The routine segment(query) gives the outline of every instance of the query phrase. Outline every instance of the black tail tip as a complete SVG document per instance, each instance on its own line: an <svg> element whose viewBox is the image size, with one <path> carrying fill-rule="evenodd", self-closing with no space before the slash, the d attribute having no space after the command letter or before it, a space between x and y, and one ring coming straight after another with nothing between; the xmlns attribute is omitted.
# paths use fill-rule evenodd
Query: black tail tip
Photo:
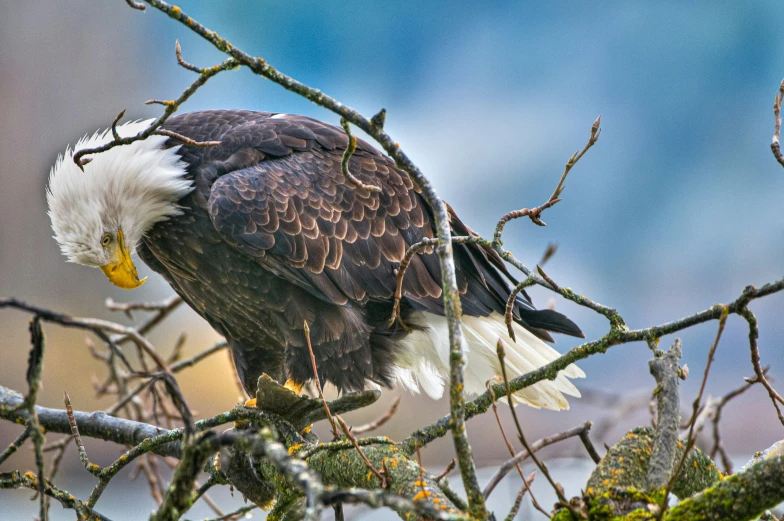
<svg viewBox="0 0 784 521"><path fill-rule="evenodd" d="M521 320L524 325L549 331L579 338L586 338L581 329L571 320L561 313L548 309L535 310L519 309Z"/></svg>

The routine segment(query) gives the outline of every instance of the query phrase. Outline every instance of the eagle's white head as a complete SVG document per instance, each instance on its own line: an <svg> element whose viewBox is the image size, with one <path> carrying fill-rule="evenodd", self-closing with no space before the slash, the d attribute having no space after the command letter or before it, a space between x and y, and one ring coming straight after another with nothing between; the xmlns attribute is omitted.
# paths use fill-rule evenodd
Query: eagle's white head
<svg viewBox="0 0 784 521"><path fill-rule="evenodd" d="M100 267L113 284L129 290L145 282L139 279L131 257L144 234L156 223L182 213L176 202L192 190L192 183L184 178L186 165L176 153L177 147L163 149L162 145L169 138L156 135L129 145L117 146L107 151L89 156L91 160L82 171L72 160L76 151L101 145L112 140L110 129L81 139L73 149L67 148L51 169L47 191L47 199L54 236L62 251L69 261L92 267ZM120 137L134 136L149 126L152 120L125 123L116 127Z"/></svg>

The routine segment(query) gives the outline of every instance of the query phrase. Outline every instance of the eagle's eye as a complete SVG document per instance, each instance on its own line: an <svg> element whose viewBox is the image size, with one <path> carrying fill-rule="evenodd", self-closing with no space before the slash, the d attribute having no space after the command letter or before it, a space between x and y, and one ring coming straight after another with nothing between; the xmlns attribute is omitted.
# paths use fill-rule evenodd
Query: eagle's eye
<svg viewBox="0 0 784 521"><path fill-rule="evenodd" d="M108 246L110 243L112 238L111 234L107 233L105 233L102 237L101 241L101 245L104 247Z"/></svg>

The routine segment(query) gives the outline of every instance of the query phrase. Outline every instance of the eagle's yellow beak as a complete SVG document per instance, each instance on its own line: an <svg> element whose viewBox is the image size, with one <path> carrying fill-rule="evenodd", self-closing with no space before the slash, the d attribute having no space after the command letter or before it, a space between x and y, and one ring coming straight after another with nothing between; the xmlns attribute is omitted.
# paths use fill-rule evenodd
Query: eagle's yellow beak
<svg viewBox="0 0 784 521"><path fill-rule="evenodd" d="M136 268L131 259L130 253L124 241L124 236L122 230L118 230L117 239L113 244L115 250L110 258L118 259L114 262L101 267L102 271L113 284L120 288L129 290L139 287L146 281L146 278L139 280Z"/></svg>

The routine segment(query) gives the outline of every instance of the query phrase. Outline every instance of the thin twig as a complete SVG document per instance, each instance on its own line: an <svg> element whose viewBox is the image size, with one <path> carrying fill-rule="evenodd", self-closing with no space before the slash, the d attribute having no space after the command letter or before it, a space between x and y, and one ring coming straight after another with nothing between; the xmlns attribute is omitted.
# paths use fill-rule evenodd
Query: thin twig
<svg viewBox="0 0 784 521"><path fill-rule="evenodd" d="M443 472L440 474L435 478L436 482L439 482L445 478L449 473L453 471L456 465L456 460L457 459L453 458L452 459Z"/></svg>
<svg viewBox="0 0 784 521"><path fill-rule="evenodd" d="M583 445L594 463L598 464L602 458L598 453L590 438L588 428L579 433L579 437ZM587 422L589 428L592 422Z"/></svg>
<svg viewBox="0 0 784 521"><path fill-rule="evenodd" d="M341 118L340 123L347 135L348 140L345 152L342 157L341 164L342 173L347 180L356 187L371 192L379 193L383 190L378 186L364 183L352 174L349 169L349 162L357 147L357 138L351 133L349 121L344 118Z"/></svg>
<svg viewBox="0 0 784 521"><path fill-rule="evenodd" d="M3 452L0 456L0 465L20 448L24 443L30 436L30 432L28 429L24 429L18 436Z"/></svg>
<svg viewBox="0 0 784 521"><path fill-rule="evenodd" d="M419 474L418 482L415 483L414 486L419 486L421 490L414 496L414 500L421 499L427 499L430 495L426 488L426 484L424 476L424 468L422 464L421 452L420 449L417 449L417 462Z"/></svg>
<svg viewBox="0 0 784 521"><path fill-rule="evenodd" d="M483 493L487 497L506 475L519 464L530 456L529 450L523 450L500 466L496 472L488 481ZM587 432L591 427L591 422L589 421L566 431L538 440L531 444L531 449L536 452L547 446L579 435L583 432Z"/></svg>
<svg viewBox="0 0 784 521"><path fill-rule="evenodd" d="M396 285L393 297L393 308L388 325L390 327L397 321L405 329L409 328L404 322L400 313L400 306L402 298L402 289L405 273L414 255L424 252L432 252L432 248L438 244L438 240L433 238L425 238L408 248L397 269L396 276Z"/></svg>
<svg viewBox="0 0 784 521"><path fill-rule="evenodd" d="M405 273L415 255L425 253L432 253L434 247L438 245L439 241L435 238L424 238L409 247L406 251L396 271L396 282L395 291L393 295L393 309L388 324L389 328L397 321L403 329L408 330L408 326L404 323L400 314L400 306L403 295L403 289L402 289ZM455 236L450 238L453 244L465 244L480 243L484 239L476 236Z"/></svg>
<svg viewBox="0 0 784 521"><path fill-rule="evenodd" d="M331 413L327 402L324 398L323 392L317 368L317 364L311 342L310 330L306 320L304 323L304 330L308 349L312 365L313 372L319 398L321 399L328 419L331 425L334 439L339 439L340 437L335 420L335 419Z"/></svg>
<svg viewBox="0 0 784 521"><path fill-rule="evenodd" d="M534 224L541 226L547 225L541 219L542 212L561 201L560 196L564 188L564 182L567 176L573 167L582 157L597 141L601 133L600 122L601 124L601 115L592 124L589 140L582 150L579 150L572 155L566 164L562 175L554 191L546 202L539 206L531 209L525 208L509 212L500 218L496 226L493 241L493 246L499 246L503 244L501 238L505 224L512 220L528 216Z"/></svg>
<svg viewBox="0 0 784 521"><path fill-rule="evenodd" d="M508 297L505 309L505 321L510 338L515 342L516 338L513 327L513 323L514 308L517 301L517 295L522 292L526 288L536 284L532 277L529 277L516 285L510 293Z"/></svg>
<svg viewBox="0 0 784 521"><path fill-rule="evenodd" d="M523 488L530 493L532 503L535 508L547 517L549 518L550 514L539 504L529 486L530 482L526 479L521 467L520 462L516 460L514 449L506 434L496 405L494 400L492 406L494 415L503 439L508 450L514 461L514 466L517 470L523 483ZM483 493L486 500L492 491L495 485L492 487L486 487ZM489 380L486 385L490 393L493 394L491 383L494 380Z"/></svg>
<svg viewBox="0 0 784 521"><path fill-rule="evenodd" d="M175 53L178 64L184 68L191 71L202 74L206 71L202 68L198 67L184 60L179 40L176 40L175 45Z"/></svg>
<svg viewBox="0 0 784 521"><path fill-rule="evenodd" d="M188 137L170 130L159 128L152 133L154 134L169 137L177 140L190 146L201 148L205 148L214 147L220 145L222 141L197 141Z"/></svg>
<svg viewBox="0 0 784 521"><path fill-rule="evenodd" d="M399 395L394 401L389 409L385 414L373 421L367 424L356 427L356 426L352 429L354 434L362 434L373 431L383 425L392 418L392 416L396 413L401 399Z"/></svg>
<svg viewBox="0 0 784 521"><path fill-rule="evenodd" d="M757 379L766 389L777 413L780 422L784 425L784 416L778 404L784 404L784 399L772 386L766 376L761 364L758 344L759 332L758 323L754 314L747 307L743 307L738 313L747 321L749 328L749 335L748 335L751 354L752 365Z"/></svg>
<svg viewBox="0 0 784 521"><path fill-rule="evenodd" d="M125 109L123 109L115 118L113 122L112 121L111 129L112 135L115 140L119 140L120 138L116 128L119 121L124 115L125 113Z"/></svg>
<svg viewBox="0 0 784 521"><path fill-rule="evenodd" d="M250 512L258 508L258 505L248 505L240 508L232 512L215 518L205 519L205 521L234 521L240 519Z"/></svg>
<svg viewBox="0 0 784 521"><path fill-rule="evenodd" d="M782 122L780 114L782 102L784 98L784 80L782 80L778 92L775 97L773 110L775 121L774 132L771 145L771 149L777 161L780 165L784 166L784 157L782 154L780 144L780 133Z"/></svg>
<svg viewBox="0 0 784 521"><path fill-rule="evenodd" d="M111 311L120 311L125 313L131 318L130 312L135 310L150 311L172 311L174 307L181 303L182 299L178 295L174 295L162 301L152 302L118 302L110 297L105 300L105 307Z"/></svg>
<svg viewBox="0 0 784 521"><path fill-rule="evenodd" d="M375 467L369 460L360 446L355 436L351 432L351 430L345 422L339 415L334 415L340 425L345 435L351 442L360 455L361 458L370 471L380 480L381 488L386 488L387 484L385 475L377 469Z"/></svg>
<svg viewBox="0 0 784 521"><path fill-rule="evenodd" d="M561 505L569 510L575 518L579 519L579 514L571 503L566 499L562 486L554 481L549 472L545 464L535 454L535 452L527 441L517 415L513 398L513 393L509 384L506 367L503 343L500 339L497 343L497 353L506 390L506 394L511 413L518 434L518 438L530 455L539 470L543 473L555 492Z"/></svg>
<svg viewBox="0 0 784 521"><path fill-rule="evenodd" d="M712 415L712 427L713 445L709 453L710 458L715 460L718 453L721 457L725 475L732 474L732 463L722 444L719 427L721 419L721 413L728 402L744 393L760 380L755 378L749 379L741 386L731 391L718 399ZM768 371L765 368L763 372Z"/></svg>
<svg viewBox="0 0 784 521"><path fill-rule="evenodd" d="M526 492L530 492L530 486L535 478L536 474L535 470L529 474L528 478L523 478L524 483L520 490L510 511L508 515L506 516L505 521L512 521L516 516L522 503L524 497ZM550 517L548 513L548 517Z"/></svg>
<svg viewBox="0 0 784 521"><path fill-rule="evenodd" d="M24 410L24 422L33 444L37 472L36 481L39 498L39 521L48 521L48 503L46 496L45 466L43 452L45 441L44 432L40 424L36 408L37 399L41 384L45 343L41 323L42 316L36 314L30 322L29 331L32 346L29 355L26 379L28 386L28 393L17 409Z"/></svg>
<svg viewBox="0 0 784 521"><path fill-rule="evenodd" d="M97 465L89 461L85 448L80 435L78 427L74 418L72 406L67 392L64 392L64 401L66 412L72 435L76 445L81 462L85 469L93 475L100 476L103 469Z"/></svg>
<svg viewBox="0 0 784 521"><path fill-rule="evenodd" d="M100 146L78 150L73 155L73 160L82 170L88 161L84 156L104 152L117 146L130 144L137 141L145 139L154 134L159 133L186 142L189 138L160 128L176 110L184 103L202 86L212 77L221 72L235 68L238 64L234 58L229 58L219 65L204 69L196 80L175 100L164 104L164 113L146 128L135 135L112 140ZM186 144L197 146L214 146L213 142L206 142L202 143L196 142Z"/></svg>

